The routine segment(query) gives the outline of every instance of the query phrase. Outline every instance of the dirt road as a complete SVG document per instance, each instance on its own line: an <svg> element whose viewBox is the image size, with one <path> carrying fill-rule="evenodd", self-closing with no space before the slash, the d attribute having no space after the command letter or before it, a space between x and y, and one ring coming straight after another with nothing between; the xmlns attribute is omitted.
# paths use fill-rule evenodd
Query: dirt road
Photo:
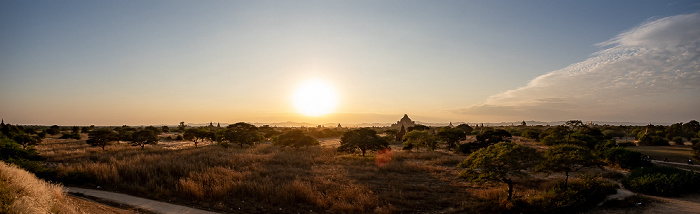
<svg viewBox="0 0 700 214"><path fill-rule="evenodd" d="M193 214L214 214L217 212L213 212L202 210L192 208L153 200L123 194L97 190L74 187L64 187L65 192L82 194L88 196L100 198L136 207L158 213L170 213Z"/></svg>

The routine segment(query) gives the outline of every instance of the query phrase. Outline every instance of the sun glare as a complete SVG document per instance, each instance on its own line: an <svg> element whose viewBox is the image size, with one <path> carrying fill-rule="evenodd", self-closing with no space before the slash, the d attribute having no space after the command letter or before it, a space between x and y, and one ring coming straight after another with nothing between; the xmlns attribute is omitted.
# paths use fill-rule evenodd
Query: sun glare
<svg viewBox="0 0 700 214"><path fill-rule="evenodd" d="M321 116L332 112L335 108L338 102L338 99L336 93L330 85L320 80L311 80L304 83L297 88L292 98L294 106L299 113L309 116Z"/></svg>

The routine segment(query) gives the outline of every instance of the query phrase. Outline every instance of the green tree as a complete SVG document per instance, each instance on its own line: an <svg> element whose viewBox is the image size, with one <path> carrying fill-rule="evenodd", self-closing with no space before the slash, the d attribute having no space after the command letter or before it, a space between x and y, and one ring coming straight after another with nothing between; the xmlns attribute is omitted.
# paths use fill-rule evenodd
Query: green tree
<svg viewBox="0 0 700 214"><path fill-rule="evenodd" d="M415 125L411 127L408 127L407 131L410 132L415 130L419 131L423 131L430 130L430 127L424 125L418 124Z"/></svg>
<svg viewBox="0 0 700 214"><path fill-rule="evenodd" d="M554 172L563 172L565 176L564 190L568 188L568 180L570 173L579 171L584 168L596 166L600 166L601 164L600 160L588 149L578 146L562 144L550 147L545 153L543 157L544 158L537 168L537 171Z"/></svg>
<svg viewBox="0 0 700 214"><path fill-rule="evenodd" d="M443 141L448 145L448 149L452 150L458 142L465 140L466 140L466 134L462 129L456 128L446 127L442 127L437 133L438 138Z"/></svg>
<svg viewBox="0 0 700 214"><path fill-rule="evenodd" d="M464 133L468 134L473 133L471 132L475 129L473 128L467 124L460 124L461 125L457 125L455 128L462 130Z"/></svg>
<svg viewBox="0 0 700 214"><path fill-rule="evenodd" d="M294 129L283 134L274 139L272 143L275 145L283 147L289 146L295 148L306 146L310 146L319 145L319 141L314 138L305 134L302 130Z"/></svg>
<svg viewBox="0 0 700 214"><path fill-rule="evenodd" d="M135 128L127 126L128 125L124 125L120 127L117 127L114 129L117 133L117 140L120 141L131 142L132 140L131 138L133 134L136 130Z"/></svg>
<svg viewBox="0 0 700 214"><path fill-rule="evenodd" d="M353 152L359 149L362 153L364 157L367 150L376 151L388 148L388 142L384 139L378 136L376 132L369 128L359 128L361 129L352 130L344 133L342 137L341 136L340 146L338 147L338 151L343 152Z"/></svg>
<svg viewBox="0 0 700 214"><path fill-rule="evenodd" d="M162 132L167 133L171 130L170 129L168 126L162 126L161 129Z"/></svg>
<svg viewBox="0 0 700 214"><path fill-rule="evenodd" d="M194 128L186 129L184 132L183 137L185 140L192 141L195 145L195 147L197 147L199 142L204 140L205 139L210 136L211 133L205 128Z"/></svg>
<svg viewBox="0 0 700 214"><path fill-rule="evenodd" d="M275 136L280 134L281 133L268 125L264 125L258 128L259 130L262 134L264 138L269 139L270 139Z"/></svg>
<svg viewBox="0 0 700 214"><path fill-rule="evenodd" d="M109 129L103 128L99 128L101 129L96 129L89 132L88 135L88 140L85 142L93 146L100 146L104 152L105 146L109 144L110 142L118 140L118 138L117 133Z"/></svg>
<svg viewBox="0 0 700 214"><path fill-rule="evenodd" d="M61 131L60 132L60 127L57 125L52 125L47 131L46 129L46 133L50 135L56 135L60 133Z"/></svg>
<svg viewBox="0 0 700 214"><path fill-rule="evenodd" d="M494 130L489 130L485 131L482 133L477 135L476 138L477 143L485 144L486 146L495 144L500 142L509 141L511 140L509 140L512 136L508 131L501 129L498 129Z"/></svg>
<svg viewBox="0 0 700 214"><path fill-rule="evenodd" d="M143 129L132 133L131 142L132 146L133 145L141 146L142 150L146 144L157 144L158 142L158 135L151 129Z"/></svg>
<svg viewBox="0 0 700 214"><path fill-rule="evenodd" d="M23 133L22 133L15 135L12 139L17 143L21 145L24 150L25 148L26 150L27 146L32 146L40 143L41 142L41 138Z"/></svg>
<svg viewBox="0 0 700 214"><path fill-rule="evenodd" d="M257 127L251 124L240 122L235 124L229 125L223 132L223 140L229 143L238 144L242 149L244 145L253 145L257 142L263 140L263 136L259 132Z"/></svg>
<svg viewBox="0 0 700 214"><path fill-rule="evenodd" d="M508 184L508 195L507 200L511 200L513 195L513 177L524 177L530 174L524 171L534 167L540 158L540 156L534 148L523 146L510 142L502 142L477 151L469 155L466 160L457 165L462 168L467 168L459 176L472 181L499 181Z"/></svg>
<svg viewBox="0 0 700 214"><path fill-rule="evenodd" d="M385 134L384 138L389 142L392 142L396 140L397 139L397 135L399 131L397 130L392 129L388 129L383 132Z"/></svg>
<svg viewBox="0 0 700 214"><path fill-rule="evenodd" d="M406 134L403 138L405 140L404 145L410 145L409 148L420 148L424 147L429 149L431 150L435 150L437 146L437 139L431 132L427 130L421 131L415 130L407 133Z"/></svg>

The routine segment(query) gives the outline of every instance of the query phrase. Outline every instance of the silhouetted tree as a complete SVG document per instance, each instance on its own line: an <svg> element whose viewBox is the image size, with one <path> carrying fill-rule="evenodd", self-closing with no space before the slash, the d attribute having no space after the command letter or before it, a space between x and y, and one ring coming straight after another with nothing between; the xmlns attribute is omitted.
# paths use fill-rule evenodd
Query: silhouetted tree
<svg viewBox="0 0 700 214"><path fill-rule="evenodd" d="M411 127L408 127L407 132L410 132L415 130L420 131L430 130L430 127L424 125L418 124L415 125Z"/></svg>
<svg viewBox="0 0 700 214"><path fill-rule="evenodd" d="M166 133L170 131L169 127L167 126L162 126L161 129L162 132Z"/></svg>
<svg viewBox="0 0 700 214"><path fill-rule="evenodd" d="M46 129L46 133L50 135L56 135L60 133L61 131L60 132L60 127L57 125L52 125L47 131Z"/></svg>
<svg viewBox="0 0 700 214"><path fill-rule="evenodd" d="M477 151L469 155L466 160L457 165L462 168L467 168L459 176L472 181L500 181L508 184L508 196L507 200L511 200L513 195L513 178L529 176L525 171L536 165L540 157L534 148L523 146L510 142L502 142Z"/></svg>
<svg viewBox="0 0 700 214"><path fill-rule="evenodd" d="M467 124L461 124L459 125L458 125L454 128L457 128L461 130L468 135L471 134L474 129L475 128L473 128Z"/></svg>
<svg viewBox="0 0 700 214"><path fill-rule="evenodd" d="M157 144L158 142L158 135L151 129L143 129L132 133L131 142L132 145L140 146L143 149L146 144Z"/></svg>
<svg viewBox="0 0 700 214"><path fill-rule="evenodd" d="M229 125L223 133L223 140L229 143L238 144L241 148L245 145L253 145L257 142L263 140L262 136L259 132L256 126L244 122L240 122L235 124Z"/></svg>
<svg viewBox="0 0 700 214"><path fill-rule="evenodd" d="M283 134L279 136L272 141L273 145L284 147L289 146L295 148L299 148L299 147L319 145L319 141L314 138L305 134L302 130L294 129Z"/></svg>
<svg viewBox="0 0 700 214"><path fill-rule="evenodd" d="M342 137L341 136L340 146L338 147L338 151L343 152L353 152L358 149L362 152L362 156L365 156L366 150L376 151L388 148L388 142L382 138L377 135L376 131L369 128L359 128L361 129L352 130L344 133Z"/></svg>
<svg viewBox="0 0 700 214"><path fill-rule="evenodd" d="M88 133L88 140L85 142L93 146L100 146L104 152L105 146L109 144L110 142L118 140L118 138L117 133L109 129L103 128L99 129L97 129L93 130Z"/></svg>
<svg viewBox="0 0 700 214"><path fill-rule="evenodd" d="M135 128L127 126L128 125L124 125L120 127L117 127L113 130L117 132L117 140L119 141L123 141L128 142L132 141L131 136L132 138L133 134L136 130Z"/></svg>
<svg viewBox="0 0 700 214"><path fill-rule="evenodd" d="M194 143L195 147L197 147L199 142L209 137L211 133L205 128L189 128L191 129L186 129L182 137L186 140L191 141Z"/></svg>

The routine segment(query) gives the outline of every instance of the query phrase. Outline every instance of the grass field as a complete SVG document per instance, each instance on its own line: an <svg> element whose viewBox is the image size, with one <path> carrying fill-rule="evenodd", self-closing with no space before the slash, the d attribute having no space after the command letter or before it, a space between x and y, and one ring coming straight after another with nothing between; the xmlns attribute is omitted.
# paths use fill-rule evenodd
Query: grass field
<svg viewBox="0 0 700 214"><path fill-rule="evenodd" d="M106 190L222 212L267 213L309 213L314 212L337 213L485 213L498 212L504 207L512 206L505 200L507 187L504 183L471 183L457 177L462 170L456 166L467 157L443 150L414 152L400 151L400 145L392 145L393 150L389 155L377 157L373 151L366 158L356 154L337 153L335 149L338 143L338 138L321 139L323 145L298 149L277 147L265 143L243 148L233 147L228 149L212 144L195 148L189 141L168 141L153 145L148 145L143 149L123 143L118 143L107 146L105 152L98 147L89 147L84 140L57 139L50 136L37 146L38 150L58 172L58 179L72 185L93 188L99 186ZM559 175L538 174L533 177L514 180L516 198L537 198L563 178ZM528 145L543 150L543 146L525 139L515 138L515 142ZM578 173L569 180L574 183L578 182ZM593 174L605 174L597 171Z"/></svg>
<svg viewBox="0 0 700 214"><path fill-rule="evenodd" d="M637 146L627 147L627 149L640 152L651 157L653 159L662 161L666 158L668 158L669 162L686 163L691 158L692 154L692 146L684 145L674 145L670 146Z"/></svg>

